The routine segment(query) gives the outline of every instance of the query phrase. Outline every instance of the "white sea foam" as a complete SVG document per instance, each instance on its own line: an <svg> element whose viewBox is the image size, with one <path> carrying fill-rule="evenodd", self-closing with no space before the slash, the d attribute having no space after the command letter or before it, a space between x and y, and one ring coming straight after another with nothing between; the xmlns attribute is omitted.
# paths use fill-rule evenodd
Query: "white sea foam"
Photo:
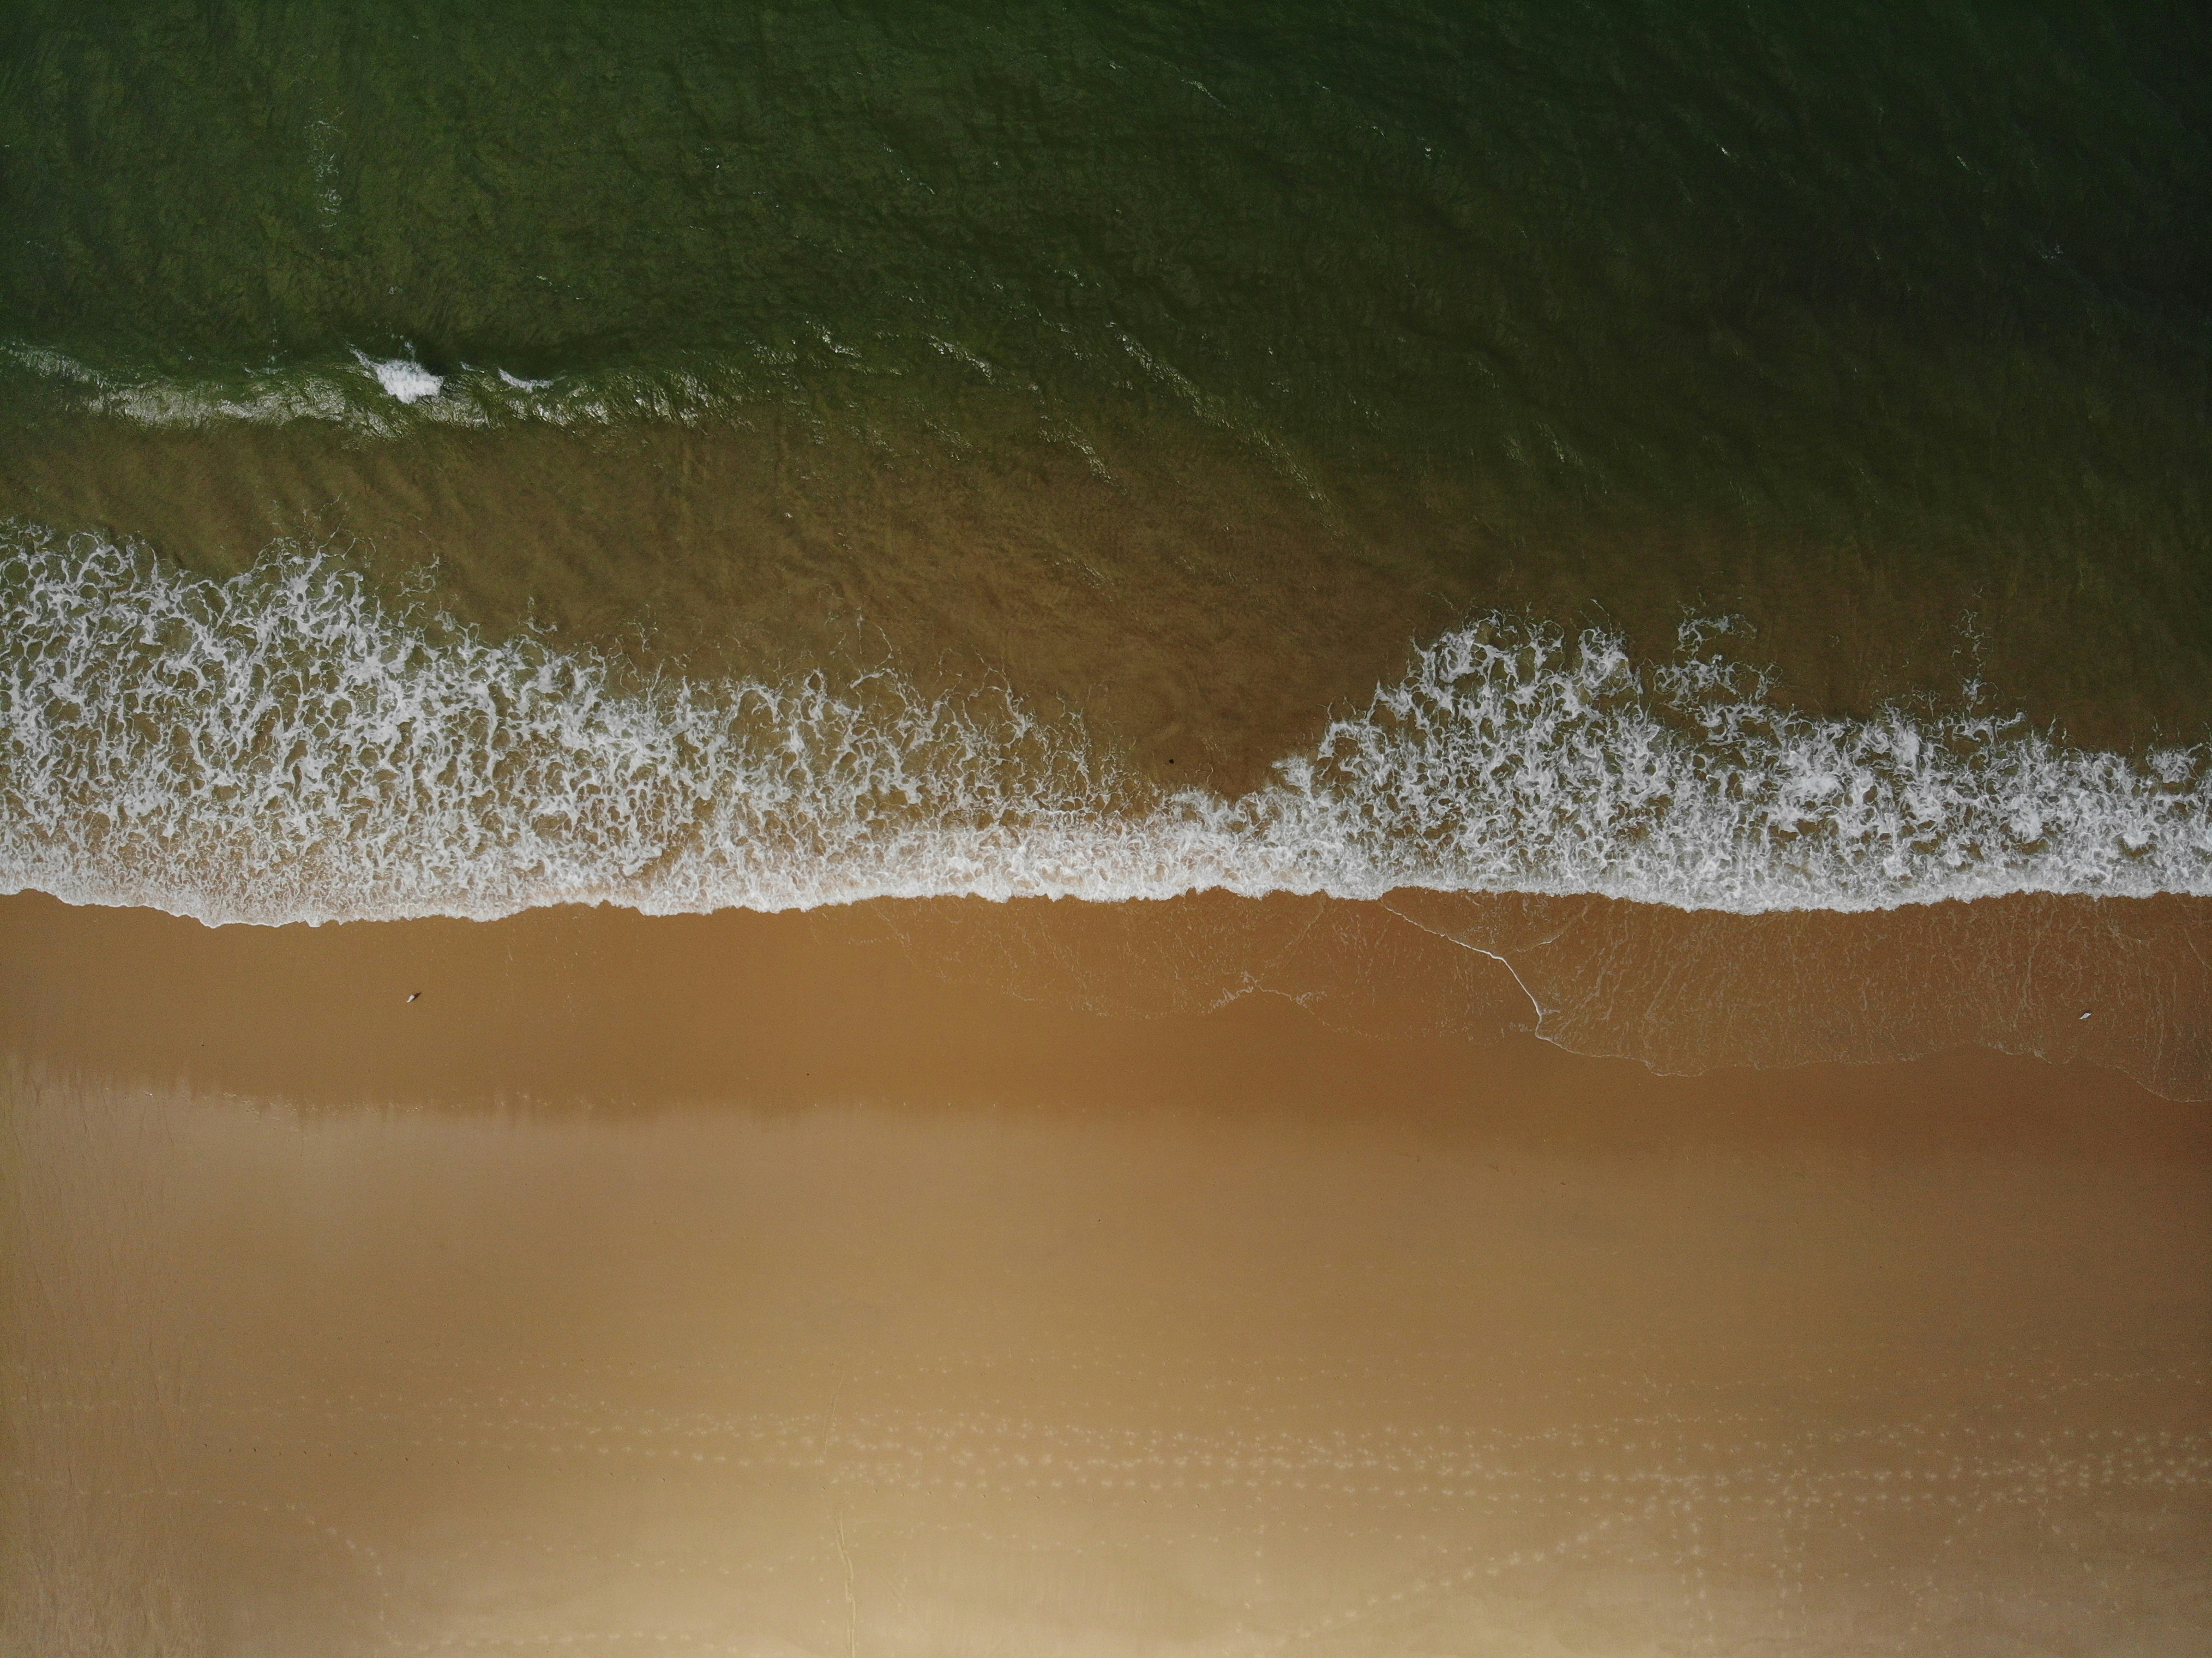
<svg viewBox="0 0 2212 1658"><path fill-rule="evenodd" d="M766 347L653 364L634 364L544 378L529 378L499 367L463 364L439 374L409 357L379 359L358 349L266 367L202 368L189 375L105 369L41 346L0 336L0 393L155 428L315 423L339 427L364 436L389 439L431 428L491 428L534 425L587 429L614 426L724 423L764 399L791 396L793 354Z"/></svg>
<svg viewBox="0 0 2212 1658"><path fill-rule="evenodd" d="M1980 714L1816 721L1773 705L1762 684L1701 653L1693 632L1674 661L1642 669L1602 633L1574 639L1498 618L1455 632L1419 653L1413 670L1243 799L1155 791L1103 758L1075 724L1044 722L1003 695L932 702L881 674L848 685L667 680L627 687L617 665L527 636L502 643L380 605L334 560L294 551L226 583L181 576L139 550L15 526L0 556L0 890L40 889L76 902L146 903L216 922L441 914L490 917L538 904L611 900L650 912L805 907L884 896L1158 897L1203 888L1372 896L1401 887L1611 896L1722 910L1861 909L2012 892L2212 895L2212 764L2200 748L2136 761L2068 747L2018 721Z"/></svg>
<svg viewBox="0 0 2212 1658"><path fill-rule="evenodd" d="M376 360L357 351L355 355L361 366L372 374L385 392L402 404L410 405L440 396L445 386L445 377L434 374L410 358Z"/></svg>
<svg viewBox="0 0 2212 1658"><path fill-rule="evenodd" d="M0 338L0 367L27 375L41 393L68 407L150 427L202 427L225 422L269 425L307 422L341 427L367 436L392 438L428 426L480 428L529 423L590 428L633 422L693 423L723 416L759 389L738 365L714 371L611 369L581 377L532 380L501 368L464 366L441 376L408 358L376 359L365 353L285 365L282 368L183 376L107 372L44 348Z"/></svg>

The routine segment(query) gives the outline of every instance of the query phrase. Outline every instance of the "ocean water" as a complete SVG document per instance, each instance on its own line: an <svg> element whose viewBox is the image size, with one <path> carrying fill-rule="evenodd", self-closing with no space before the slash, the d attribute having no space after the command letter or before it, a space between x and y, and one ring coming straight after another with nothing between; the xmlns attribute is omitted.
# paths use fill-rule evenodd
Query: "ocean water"
<svg viewBox="0 0 2212 1658"><path fill-rule="evenodd" d="M339 1658L376 1653L1248 1655L2203 1653L2212 1510L2212 8L2183 0L1280 0L1270 6L1156 0L6 0L0 59L0 1657Z"/></svg>
<svg viewBox="0 0 2212 1658"><path fill-rule="evenodd" d="M1863 911L1988 897L2212 897L2212 26L2192 7L1338 6L865 6L739 14L720 6L25 4L5 27L0 101L0 886L238 922L497 914L596 901L656 912L820 906L878 896L1482 893L1605 896L1700 911Z"/></svg>

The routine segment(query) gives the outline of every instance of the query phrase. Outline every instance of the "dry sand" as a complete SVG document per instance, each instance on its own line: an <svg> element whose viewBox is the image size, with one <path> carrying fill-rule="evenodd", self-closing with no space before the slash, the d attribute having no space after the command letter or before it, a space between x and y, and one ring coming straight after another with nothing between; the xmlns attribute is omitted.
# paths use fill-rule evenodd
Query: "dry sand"
<svg viewBox="0 0 2212 1658"><path fill-rule="evenodd" d="M2101 1070L1969 1051L1893 1064L1658 1077L1632 1061L1573 1057L1512 1029L1528 1007L1505 968L1411 929L1368 933L1358 984L1301 1007L1289 992L1237 996L1224 937L1316 932L1304 913L1196 902L1143 920L957 905L650 920L613 911L318 929L223 929L27 896L0 901L8 1369L0 1651L142 1654L1462 1654L2202 1652L2212 1633L2212 1115ZM1445 979L1459 1029L1426 1029Z"/></svg>

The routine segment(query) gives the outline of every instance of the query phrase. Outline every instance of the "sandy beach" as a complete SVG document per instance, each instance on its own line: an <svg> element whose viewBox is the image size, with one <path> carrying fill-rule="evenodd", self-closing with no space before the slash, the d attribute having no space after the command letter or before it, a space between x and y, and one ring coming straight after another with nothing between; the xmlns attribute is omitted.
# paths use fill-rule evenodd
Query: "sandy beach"
<svg viewBox="0 0 2212 1658"><path fill-rule="evenodd" d="M1137 1653L2189 1652L2201 1631L2212 1506L2212 1121L2102 1069L1967 1051L1910 1061L1670 1076L1540 1042L1503 967L1471 957L1457 1032L1375 1031L1433 992L1438 957L1367 958L1363 1029L1265 992L1206 1011L1130 1005L1203 962L1230 926L1206 908L1101 953L1097 918L1063 905L1023 922L1030 995L1008 994L1004 911L990 906L650 920L614 911L537 913L507 922L227 929L24 896L6 901L9 1649L210 1652Z"/></svg>

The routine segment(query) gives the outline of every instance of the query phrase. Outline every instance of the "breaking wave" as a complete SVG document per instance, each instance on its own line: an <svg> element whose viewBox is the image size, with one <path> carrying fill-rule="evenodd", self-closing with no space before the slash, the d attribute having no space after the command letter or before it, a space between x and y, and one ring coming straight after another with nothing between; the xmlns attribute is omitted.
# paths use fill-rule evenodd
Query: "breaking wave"
<svg viewBox="0 0 2212 1658"><path fill-rule="evenodd" d="M1818 720L1776 705L1764 680L1710 653L1695 624L1671 661L1640 666L1614 638L1489 617L1419 651L1409 672L1242 799L1153 787L1087 738L1079 721L1044 720L1005 693L925 699L889 672L788 683L636 677L623 663L525 635L499 643L433 615L383 603L331 556L283 549L228 581L183 575L138 547L16 525L0 550L0 890L40 890L75 902L148 904L211 922L499 915L550 903L613 902L650 913L802 908L883 896L1158 898L1202 889L1375 897L1395 889L1597 895L1715 911L1865 910L2002 894L2212 895L2212 759L2202 747L2130 757L2073 748L2022 720L1977 712Z"/></svg>
<svg viewBox="0 0 2212 1658"><path fill-rule="evenodd" d="M25 394L57 400L65 408L150 427L200 427L225 422L269 425L307 422L339 427L361 435L389 438L433 427L600 426L645 422L691 423L719 420L771 389L792 355L768 349L656 366L600 368L589 373L530 379L503 367L463 364L438 372L409 356L378 358L361 350L269 368L178 376L153 372L124 373L100 368L49 349L0 338L0 369L13 369Z"/></svg>

